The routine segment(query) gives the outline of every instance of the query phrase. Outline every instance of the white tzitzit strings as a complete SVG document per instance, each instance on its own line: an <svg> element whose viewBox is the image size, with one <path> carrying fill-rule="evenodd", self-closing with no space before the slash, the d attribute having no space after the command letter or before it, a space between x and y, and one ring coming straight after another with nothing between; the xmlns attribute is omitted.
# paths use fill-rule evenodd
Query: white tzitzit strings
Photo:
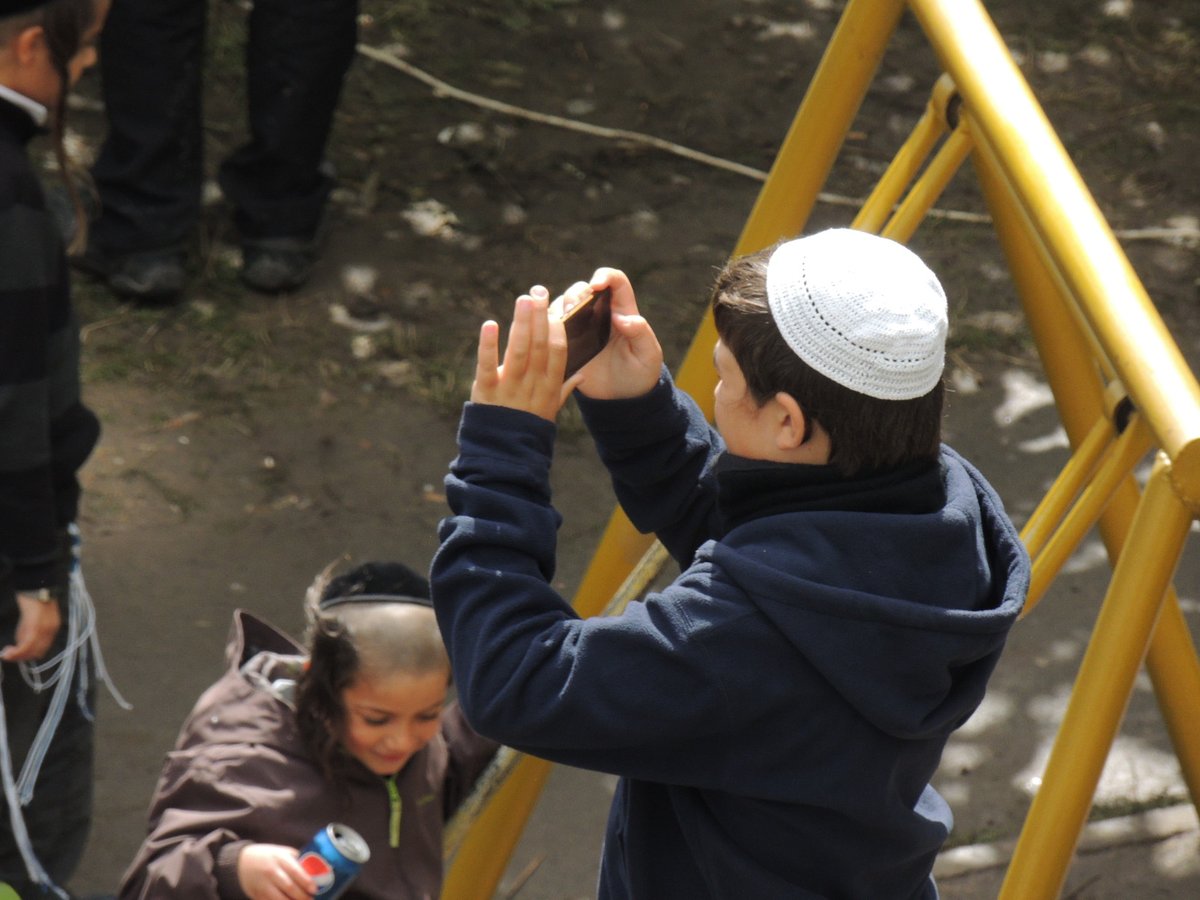
<svg viewBox="0 0 1200 900"><path fill-rule="evenodd" d="M97 631L95 609L83 577L80 559L81 536L76 524L69 527L71 542L71 554L68 595L66 599L66 642L62 650L50 659L34 663L19 662L19 669L25 682L38 694L54 687L50 705L27 755L19 777L15 779L7 739L7 725L2 696L0 696L0 773L14 836L31 880L51 890L65 900L70 896L53 883L34 852L21 811L32 799L38 775L69 698L72 681L76 682L76 703L89 722L95 718L87 700L91 669L94 665L97 680L105 685L116 703L125 710L132 708L112 682L104 662Z"/></svg>
<svg viewBox="0 0 1200 900"><path fill-rule="evenodd" d="M33 851L20 806L16 801L17 791L13 776L12 763L9 751L6 719L5 715L0 715L0 775L8 808L11 829L30 878L34 883L48 887L64 900L69 900L69 895L53 883ZM0 711L4 703L0 698Z"/></svg>

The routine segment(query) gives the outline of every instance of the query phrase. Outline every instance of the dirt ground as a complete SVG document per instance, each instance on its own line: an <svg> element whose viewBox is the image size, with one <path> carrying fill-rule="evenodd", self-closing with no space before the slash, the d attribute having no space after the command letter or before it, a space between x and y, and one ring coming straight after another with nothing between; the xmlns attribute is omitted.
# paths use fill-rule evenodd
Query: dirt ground
<svg viewBox="0 0 1200 900"><path fill-rule="evenodd" d="M398 558L423 567L436 547L442 476L453 454L456 412L468 392L475 334L484 317L505 317L513 296L539 281L557 289L607 263L626 269L673 365L682 358L702 312L708 282L733 247L761 185L752 177L639 145L533 122L435 93L415 78L362 56L349 77L329 154L340 179L329 242L311 284L294 296L267 298L240 289L228 211L215 199L195 243L195 279L180 305L166 310L136 309L81 281L86 396L105 424L102 443L83 472L85 561L110 672L134 710L101 704L95 835L73 890L110 892L140 841L144 812L163 755L194 698L219 672L231 610L244 606L298 632L302 592L317 570L334 558ZM492 0L484 3L363 0L362 39L463 90L555 116L648 134L754 169L768 170L844 4L835 0L617 0L601 5L558 0ZM991 0L985 3L1195 371L1200 359L1200 186L1193 174L1200 147L1200 8L1191 0ZM996 484L1020 524L1066 458L1056 416L993 234L986 225L931 219L910 242L942 276L952 303L952 395L946 433ZM1082 549L1041 610L1018 628L983 712L950 747L939 785L955 807L959 845L1017 834L1103 591L1107 566L1094 540ZM547 899L591 896L610 783L598 775L558 771L511 864L504 895ZM890 48L826 191L848 199L864 196L922 111L937 71L924 36L906 17ZM1140 683L1097 803L1110 812L1183 799L1180 775L1147 684ZM564 513L558 583L571 596L613 507L608 484L569 410L555 468L555 500ZM213 165L241 139L243 117L239 60L245 4L214 1L207 128ZM72 115L83 153L104 132L97 85L87 80ZM1200 633L1200 582L1193 545L1176 581L1193 633ZM971 174L963 171L938 206L981 212ZM834 201L819 204L811 226L849 223L853 207ZM1195 866L1158 896L1185 896L1197 886ZM1072 883L1073 897L1115 897L1094 880Z"/></svg>

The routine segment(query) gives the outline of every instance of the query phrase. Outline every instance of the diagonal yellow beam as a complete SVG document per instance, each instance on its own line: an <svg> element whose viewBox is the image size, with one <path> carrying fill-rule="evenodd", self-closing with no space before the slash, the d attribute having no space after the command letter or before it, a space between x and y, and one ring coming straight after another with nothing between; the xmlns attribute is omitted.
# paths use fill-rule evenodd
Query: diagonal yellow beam
<svg viewBox="0 0 1200 900"><path fill-rule="evenodd" d="M1052 900L1059 895L1096 786L1130 696L1188 532L1192 517L1172 489L1167 456L1161 453L1136 512L1075 683L1064 718L999 895L1001 900Z"/></svg>

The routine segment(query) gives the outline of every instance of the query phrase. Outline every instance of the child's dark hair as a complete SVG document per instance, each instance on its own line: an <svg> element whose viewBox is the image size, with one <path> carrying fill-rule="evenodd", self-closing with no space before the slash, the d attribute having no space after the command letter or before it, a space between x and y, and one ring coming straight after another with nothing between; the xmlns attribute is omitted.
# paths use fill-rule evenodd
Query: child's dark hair
<svg viewBox="0 0 1200 900"><path fill-rule="evenodd" d="M37 26L42 27L53 67L60 78L61 89L51 119L52 128L51 139L57 164L74 211L75 227L69 250L74 251L82 248L86 242L87 217L73 172L77 169L67 156L65 145L65 116L70 85L69 64L82 47L84 36L95 22L97 7L95 0L51 0L35 10L15 16L0 24L0 29L6 34Z"/></svg>
<svg viewBox="0 0 1200 900"><path fill-rule="evenodd" d="M326 568L308 589L307 602L309 664L297 684L296 703L297 721L302 738L328 777L337 780L343 775L346 758L339 748L347 717L341 694L362 674L401 672L417 674L445 671L449 683L449 662L431 607L427 606L430 588L426 579L401 563L368 562L338 576L331 575L335 564Z"/></svg>
<svg viewBox="0 0 1200 900"><path fill-rule="evenodd" d="M940 445L944 385L940 382L925 395L911 400L882 400L848 389L810 367L795 353L782 336L770 312L767 293L767 264L777 245L730 261L719 273L712 289L711 300L717 334L739 364L753 399L761 406L779 392L788 393L799 405L806 416L817 421L830 437L830 464L846 477L894 468L912 462L936 459Z"/></svg>

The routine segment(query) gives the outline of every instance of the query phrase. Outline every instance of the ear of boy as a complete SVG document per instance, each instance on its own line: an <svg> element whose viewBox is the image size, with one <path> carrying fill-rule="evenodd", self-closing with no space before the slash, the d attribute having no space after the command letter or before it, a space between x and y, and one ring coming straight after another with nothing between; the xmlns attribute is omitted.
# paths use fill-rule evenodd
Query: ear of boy
<svg viewBox="0 0 1200 900"><path fill-rule="evenodd" d="M29 96L36 79L41 75L44 67L49 64L49 56L43 26L32 26L23 29L12 36L6 46L0 47L0 82L17 92Z"/></svg>
<svg viewBox="0 0 1200 900"><path fill-rule="evenodd" d="M24 65L30 65L41 60L47 51L47 47L44 26L36 25L24 29L17 34L16 43L17 59Z"/></svg>
<svg viewBox="0 0 1200 900"><path fill-rule="evenodd" d="M787 461L808 464L824 464L828 462L830 450L829 436L816 420L811 419L792 396L784 392L778 392L772 399L776 415L775 446ZM804 440L807 432L809 440Z"/></svg>

